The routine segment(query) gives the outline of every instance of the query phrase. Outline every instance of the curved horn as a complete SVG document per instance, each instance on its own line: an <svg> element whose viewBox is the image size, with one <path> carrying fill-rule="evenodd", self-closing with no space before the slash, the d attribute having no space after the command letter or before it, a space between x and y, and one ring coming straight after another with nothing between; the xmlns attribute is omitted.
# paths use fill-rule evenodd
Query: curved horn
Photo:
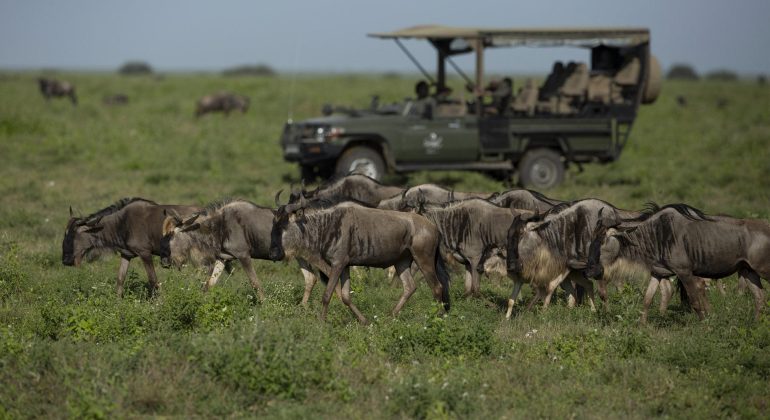
<svg viewBox="0 0 770 420"><path fill-rule="evenodd" d="M196 213L187 219L182 222L182 223L184 226L188 226L192 224L197 220L200 215L201 214Z"/></svg>
<svg viewBox="0 0 770 420"><path fill-rule="evenodd" d="M69 209L69 213L70 217L74 217L74 213L72 208L70 205Z"/></svg>
<svg viewBox="0 0 770 420"><path fill-rule="evenodd" d="M279 199L281 194L283 191L283 189L281 189L275 194L274 201L276 206L279 207L282 205L279 203Z"/></svg>

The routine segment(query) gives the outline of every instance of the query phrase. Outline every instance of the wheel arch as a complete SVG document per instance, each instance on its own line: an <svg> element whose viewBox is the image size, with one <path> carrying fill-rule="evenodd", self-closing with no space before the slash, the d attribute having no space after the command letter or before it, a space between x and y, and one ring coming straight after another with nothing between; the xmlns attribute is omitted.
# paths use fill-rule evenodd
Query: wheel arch
<svg viewBox="0 0 770 420"><path fill-rule="evenodd" d="M338 157L338 158L349 149L355 147L368 147L379 153L382 157L388 170L392 170L395 166L395 161L387 141L386 139L379 135L369 134L371 135L364 135L352 137L346 142Z"/></svg>

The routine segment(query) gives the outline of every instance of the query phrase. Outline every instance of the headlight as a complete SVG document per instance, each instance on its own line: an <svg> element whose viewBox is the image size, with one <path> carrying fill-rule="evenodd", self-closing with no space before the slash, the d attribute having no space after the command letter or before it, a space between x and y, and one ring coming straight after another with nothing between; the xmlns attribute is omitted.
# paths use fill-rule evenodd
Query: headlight
<svg viewBox="0 0 770 420"><path fill-rule="evenodd" d="M338 127L321 126L316 128L315 133L315 138L318 142L322 142L334 139L340 137L344 134L345 130L344 128Z"/></svg>

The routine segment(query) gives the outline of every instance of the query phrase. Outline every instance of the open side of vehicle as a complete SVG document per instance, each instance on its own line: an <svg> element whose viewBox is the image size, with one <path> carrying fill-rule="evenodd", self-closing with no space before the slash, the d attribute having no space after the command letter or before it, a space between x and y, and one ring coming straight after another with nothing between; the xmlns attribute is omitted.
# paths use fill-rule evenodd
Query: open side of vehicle
<svg viewBox="0 0 770 420"><path fill-rule="evenodd" d="M379 180L386 171L400 173L422 170L474 170L505 177L518 170L520 184L541 190L557 185L563 180L565 168L571 163L610 162L618 158L628 139L639 105L654 102L659 93L661 81L660 67L650 52L650 32L643 28L599 28L503 29L461 28L429 25L369 36L394 40L423 73L435 90L432 94L421 94L415 99L383 107L375 103L367 110L327 109L324 117L286 124L281 141L286 161L299 162L304 179L359 171ZM590 63L555 63L552 71L540 86L527 79L515 94L510 80L496 81L484 87L484 53L486 49L517 46L572 46L590 49ZM437 51L437 67L434 79L402 44L401 39L427 40ZM464 80L473 100L466 102L454 98L447 83L446 64L451 65ZM452 56L475 53L475 79L471 80L452 60Z"/></svg>

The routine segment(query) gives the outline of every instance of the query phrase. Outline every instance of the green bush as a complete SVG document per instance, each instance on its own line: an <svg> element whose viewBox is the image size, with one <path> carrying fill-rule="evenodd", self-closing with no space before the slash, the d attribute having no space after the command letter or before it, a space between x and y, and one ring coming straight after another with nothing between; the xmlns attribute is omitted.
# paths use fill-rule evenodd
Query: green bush
<svg viewBox="0 0 770 420"><path fill-rule="evenodd" d="M676 64L672 66L667 74L667 79L672 80L698 80L699 78L698 74L692 66L687 64Z"/></svg>

